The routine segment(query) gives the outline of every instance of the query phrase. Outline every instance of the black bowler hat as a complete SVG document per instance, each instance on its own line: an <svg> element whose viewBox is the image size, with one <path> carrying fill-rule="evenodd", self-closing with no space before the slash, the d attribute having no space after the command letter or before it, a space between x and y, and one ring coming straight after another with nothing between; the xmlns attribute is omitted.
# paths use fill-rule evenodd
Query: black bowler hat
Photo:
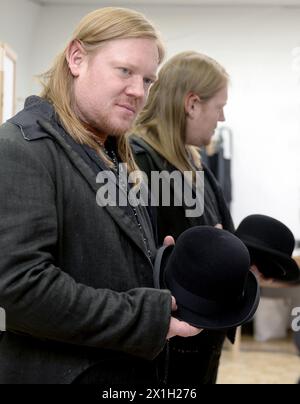
<svg viewBox="0 0 300 404"><path fill-rule="evenodd" d="M224 329L238 326L250 320L255 313L259 302L259 287L255 275L250 272L250 259L248 250L242 242L236 236L226 231L206 226L192 227L180 235L175 246L162 247L158 251L155 262L154 275L154 283L156 288L166 288L170 290L176 299L178 309L175 314L176 317L189 323L199 328L208 329Z"/></svg>
<svg viewBox="0 0 300 404"><path fill-rule="evenodd" d="M266 277L286 281L294 281L299 279L300 272L297 263L291 258L295 247L295 240L293 235L289 228L279 221L271 217L263 215L250 215L243 220L239 226L235 234L244 242L248 249L251 257L251 263L256 265L261 273Z"/></svg>

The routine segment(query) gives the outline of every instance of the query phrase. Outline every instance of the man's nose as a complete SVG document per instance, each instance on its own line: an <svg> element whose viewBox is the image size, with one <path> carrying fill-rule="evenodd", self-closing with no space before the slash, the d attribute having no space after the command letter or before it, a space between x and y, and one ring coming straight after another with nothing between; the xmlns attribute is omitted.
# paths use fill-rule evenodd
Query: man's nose
<svg viewBox="0 0 300 404"><path fill-rule="evenodd" d="M142 77L132 77L132 78L129 84L126 89L126 94L133 97L141 99L145 97L145 90L144 81Z"/></svg>
<svg viewBox="0 0 300 404"><path fill-rule="evenodd" d="M225 122L226 120L224 112L225 111L221 111L219 118L219 122Z"/></svg>

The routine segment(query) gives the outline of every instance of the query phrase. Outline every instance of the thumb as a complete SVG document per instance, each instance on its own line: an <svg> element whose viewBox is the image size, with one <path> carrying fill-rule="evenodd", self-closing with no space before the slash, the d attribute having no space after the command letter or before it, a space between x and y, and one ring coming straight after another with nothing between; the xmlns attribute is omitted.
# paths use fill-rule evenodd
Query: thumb
<svg viewBox="0 0 300 404"><path fill-rule="evenodd" d="M168 246L175 245L175 241L173 237L171 236L167 236L166 238L165 236L164 242L164 246Z"/></svg>
<svg viewBox="0 0 300 404"><path fill-rule="evenodd" d="M173 295L172 297L172 312L177 310L177 306L175 297Z"/></svg>

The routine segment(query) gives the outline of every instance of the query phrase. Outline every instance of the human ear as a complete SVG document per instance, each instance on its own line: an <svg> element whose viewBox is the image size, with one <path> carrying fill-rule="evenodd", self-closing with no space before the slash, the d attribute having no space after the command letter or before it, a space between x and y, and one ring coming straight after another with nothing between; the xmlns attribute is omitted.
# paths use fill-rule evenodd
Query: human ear
<svg viewBox="0 0 300 404"><path fill-rule="evenodd" d="M185 99L185 112L188 117L193 118L195 114L195 111L197 103L200 101L199 97L193 93L188 93Z"/></svg>
<svg viewBox="0 0 300 404"><path fill-rule="evenodd" d="M81 69L84 61L87 56L87 54L79 40L73 40L69 45L67 49L66 58L71 72L74 77L78 77L80 74Z"/></svg>

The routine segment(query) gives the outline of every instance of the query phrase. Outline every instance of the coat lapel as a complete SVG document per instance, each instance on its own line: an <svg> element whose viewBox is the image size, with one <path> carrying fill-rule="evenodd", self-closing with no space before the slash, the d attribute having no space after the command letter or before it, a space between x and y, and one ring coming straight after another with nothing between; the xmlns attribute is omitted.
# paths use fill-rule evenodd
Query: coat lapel
<svg viewBox="0 0 300 404"><path fill-rule="evenodd" d="M132 136L132 141L144 150L150 155L152 160L155 165L157 170L164 179L166 183L170 186L170 188L174 194L176 201L182 201L182 208L185 210L190 210L191 208L186 205L185 200L182 196L182 187L175 187L174 181L170 181L169 173L170 175L173 170L165 164L165 160L145 141L141 138L135 137L137 136ZM197 218L191 217L186 217L186 219L189 223L191 227L197 225ZM192 188L187 181L184 186ZM185 181L184 177L182 181Z"/></svg>
<svg viewBox="0 0 300 404"><path fill-rule="evenodd" d="M42 119L37 121L41 128L47 132L63 150L74 166L81 174L95 193L95 202L96 200L96 195L100 187L97 187L95 175L93 171L86 162L82 159L80 155L74 151L70 145L65 142L63 138L58 132L48 121ZM106 206L98 209L106 209L106 210L117 224L146 256L149 259L140 231L137 225L126 212L118 207L110 206Z"/></svg>

